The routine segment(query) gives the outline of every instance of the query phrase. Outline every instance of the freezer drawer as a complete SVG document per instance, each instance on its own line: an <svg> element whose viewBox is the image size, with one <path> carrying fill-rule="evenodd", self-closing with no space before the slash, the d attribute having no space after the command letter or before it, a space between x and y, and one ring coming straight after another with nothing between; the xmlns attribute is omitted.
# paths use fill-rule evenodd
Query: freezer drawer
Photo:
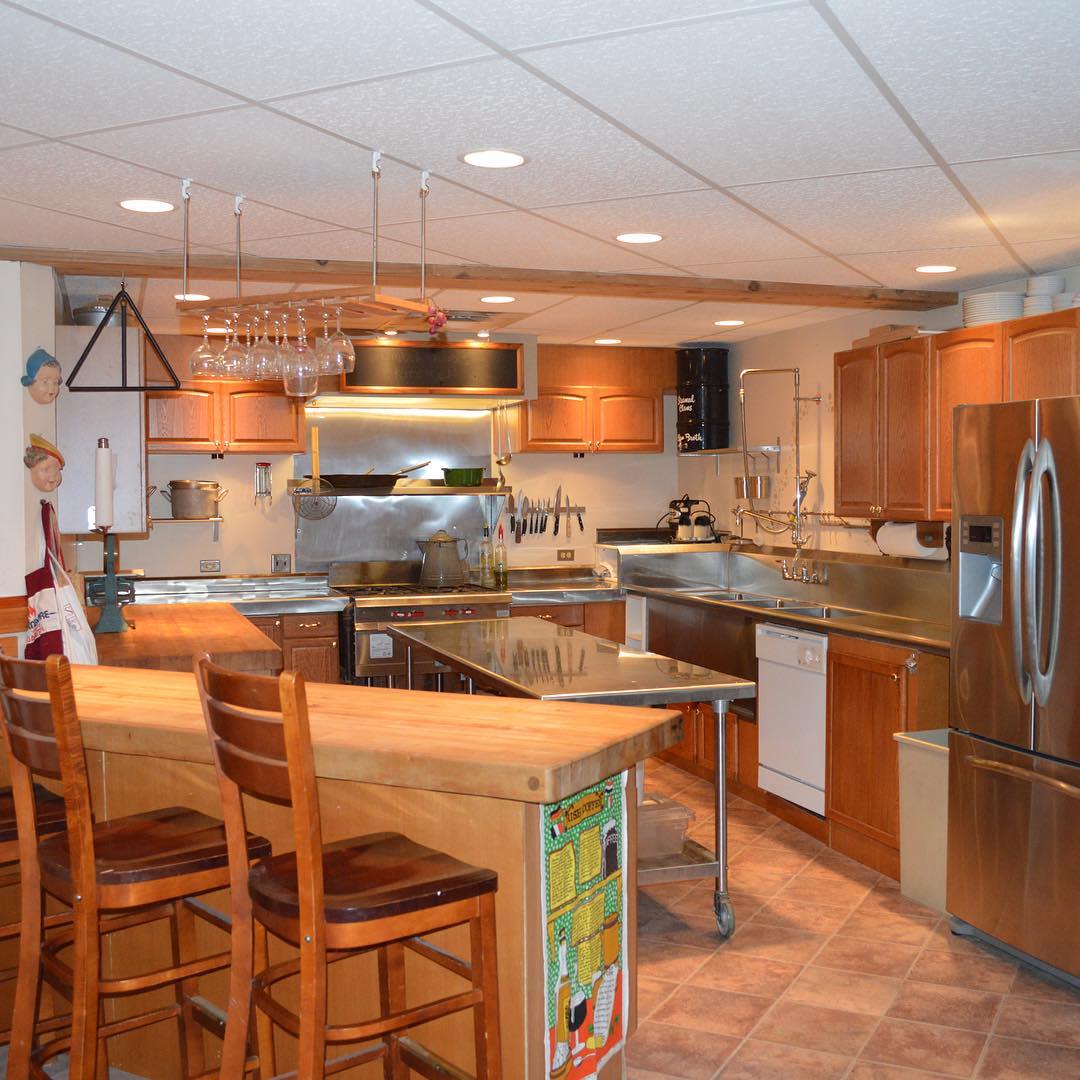
<svg viewBox="0 0 1080 1080"><path fill-rule="evenodd" d="M1080 978L1080 932L1077 921L1077 892L1080 881L1080 766L1053 761L952 731L950 735L950 757L947 910L985 933Z"/></svg>

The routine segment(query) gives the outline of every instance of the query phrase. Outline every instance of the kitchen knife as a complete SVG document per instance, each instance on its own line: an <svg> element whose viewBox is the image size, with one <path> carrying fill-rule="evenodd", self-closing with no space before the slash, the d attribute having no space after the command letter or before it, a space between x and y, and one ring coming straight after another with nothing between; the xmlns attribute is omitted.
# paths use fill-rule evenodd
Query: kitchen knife
<svg viewBox="0 0 1080 1080"><path fill-rule="evenodd" d="M566 495L566 505L565 509L566 519L566 537L568 541L571 534L571 503L568 492Z"/></svg>
<svg viewBox="0 0 1080 1080"><path fill-rule="evenodd" d="M541 512L541 519L540 530L541 534L546 533L548 523L549 505L549 500L545 500L542 505Z"/></svg>
<svg viewBox="0 0 1080 1080"><path fill-rule="evenodd" d="M560 528L561 500L562 489L560 484L555 495L554 513L555 517L553 531L553 536L558 536Z"/></svg>
<svg viewBox="0 0 1080 1080"><path fill-rule="evenodd" d="M507 509L509 521L509 530L512 535L515 531L515 521L516 505L514 495L510 493L507 499Z"/></svg>
<svg viewBox="0 0 1080 1080"><path fill-rule="evenodd" d="M522 535L526 528L528 512L528 500L527 496L522 495L516 524L515 537L515 542L520 544Z"/></svg>
<svg viewBox="0 0 1080 1080"><path fill-rule="evenodd" d="M581 509L579 509L576 515L579 528L584 533L584 526Z"/></svg>

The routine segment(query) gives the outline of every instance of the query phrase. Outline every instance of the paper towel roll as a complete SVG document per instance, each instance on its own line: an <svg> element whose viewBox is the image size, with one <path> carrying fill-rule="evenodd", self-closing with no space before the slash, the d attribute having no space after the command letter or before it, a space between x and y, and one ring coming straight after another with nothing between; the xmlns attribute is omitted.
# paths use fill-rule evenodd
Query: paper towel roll
<svg viewBox="0 0 1080 1080"><path fill-rule="evenodd" d="M94 522L96 527L111 527L114 523L114 476L112 452L108 444L108 439L99 439L95 455L95 493Z"/></svg>
<svg viewBox="0 0 1080 1080"><path fill-rule="evenodd" d="M918 539L916 524L898 523L884 523L877 532L876 542L882 554L900 557L944 561L948 560L948 552L945 546L937 547L924 546Z"/></svg>

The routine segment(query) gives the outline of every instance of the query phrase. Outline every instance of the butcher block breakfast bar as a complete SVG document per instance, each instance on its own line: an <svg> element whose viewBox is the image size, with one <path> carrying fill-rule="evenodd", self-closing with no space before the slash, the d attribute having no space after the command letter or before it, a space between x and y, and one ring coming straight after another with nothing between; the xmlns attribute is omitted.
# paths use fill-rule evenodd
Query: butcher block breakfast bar
<svg viewBox="0 0 1080 1080"><path fill-rule="evenodd" d="M583 1068L609 1078L623 1074L625 1040L635 1027L636 803L635 764L680 740L682 715L669 710L309 683L306 692L325 841L391 829L497 874L498 978L505 1077L568 1076ZM74 687L96 802L110 817L178 803L219 816L220 799L194 676L188 672L101 666L73 668ZM137 1075L172 1080L180 1069L155 1036L137 1032L111 1040L110 1063ZM332 1001L345 1001L353 1013L366 997L379 1009L374 958L366 956L332 966ZM471 1069L472 1024L467 1012L435 1022L424 1035L430 1047ZM411 965L407 967L411 995L426 999L460 991L460 981L440 967ZM289 816L278 808L252 804L249 823L283 852L292 848ZM458 955L468 955L466 932L461 927L431 940ZM134 937L130 950L142 950L140 962L153 961L166 944ZM223 985L207 978L205 996L223 1002ZM279 1047L279 1068L290 1059L288 1039ZM367 1065L346 1075L382 1076ZM227 897L214 904L227 911Z"/></svg>

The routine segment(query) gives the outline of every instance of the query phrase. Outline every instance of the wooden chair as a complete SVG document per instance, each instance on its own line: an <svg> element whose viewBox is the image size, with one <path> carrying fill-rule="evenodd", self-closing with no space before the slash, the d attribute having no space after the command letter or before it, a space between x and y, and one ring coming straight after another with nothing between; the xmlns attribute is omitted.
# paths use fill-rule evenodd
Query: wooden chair
<svg viewBox="0 0 1080 1080"><path fill-rule="evenodd" d="M45 1076L43 1063L68 1050L70 1077L90 1080L107 1067L104 1039L175 1017L181 1028L180 1058L185 1078L206 1073L201 1025L213 1031L221 1022L194 1000L199 977L228 966L229 952L198 958L195 948L195 916L226 930L229 921L191 898L229 886L228 848L222 822L191 809L177 806L94 823L82 739L67 658L54 656L45 661L21 661L0 656L0 692L17 822L22 886L19 968L7 1074L11 1080ZM102 977L101 936L160 919L171 921L172 966L143 974L111 978ZM176 1003L103 1024L100 1014L102 998L171 986L175 987ZM35 825L34 775L61 781L67 830L39 838ZM37 1010L43 978L72 1002L69 1030L34 1048L36 1033L57 1030L57 1023L38 1023ZM71 909L71 926L45 936L43 894L56 898ZM268 856L271 845L261 837L239 839L251 859ZM70 964L63 956L73 950Z"/></svg>
<svg viewBox="0 0 1080 1080"><path fill-rule="evenodd" d="M410 1068L433 1080L464 1076L463 1072L406 1034L411 1027L472 1008L476 1071L481 1080L498 1080L501 1071L494 897L498 875L418 844L400 834L384 832L323 844L304 680L293 671L276 678L237 674L215 665L205 655L196 661L196 673L219 777L232 866L233 959L221 1077L239 1075L253 1003L256 1010L261 1078L274 1072L273 1024L299 1040L296 1076L309 1080L382 1058L385 1080L403 1080ZM377 950L380 998L377 1017L344 1025L328 1024L327 964L372 949ZM244 794L292 808L296 851L263 860L249 870L243 853ZM469 989L420 1005L406 1006L405 947L470 982ZM263 927L299 951L299 957L254 971L252 919L256 928ZM472 953L468 962L422 940L421 935L468 923ZM270 993L278 982L299 975L298 1010L293 1012ZM377 1042L326 1060L327 1045L367 1042Z"/></svg>

